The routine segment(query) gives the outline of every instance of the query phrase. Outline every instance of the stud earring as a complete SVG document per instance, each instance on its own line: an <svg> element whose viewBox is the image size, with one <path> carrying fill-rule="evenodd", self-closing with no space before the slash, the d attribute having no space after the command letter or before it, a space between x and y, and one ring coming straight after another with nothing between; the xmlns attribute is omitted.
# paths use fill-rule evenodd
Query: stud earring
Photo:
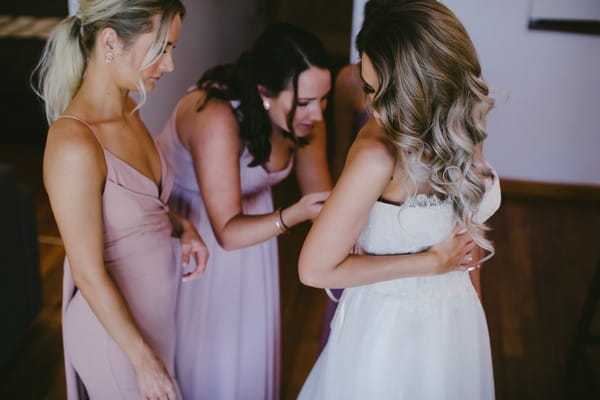
<svg viewBox="0 0 600 400"><path fill-rule="evenodd" d="M269 111L271 106L270 102L266 101L268 100L263 100L263 106L266 111Z"/></svg>
<svg viewBox="0 0 600 400"><path fill-rule="evenodd" d="M105 62L110 64L111 62L112 64L113 58L113 53L109 51L110 52L106 53L105 58Z"/></svg>

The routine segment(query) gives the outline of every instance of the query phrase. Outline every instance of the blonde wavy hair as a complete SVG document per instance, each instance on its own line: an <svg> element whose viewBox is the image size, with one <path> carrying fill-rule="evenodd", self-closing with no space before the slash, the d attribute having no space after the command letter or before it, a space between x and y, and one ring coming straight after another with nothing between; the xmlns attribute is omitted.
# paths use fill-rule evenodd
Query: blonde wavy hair
<svg viewBox="0 0 600 400"><path fill-rule="evenodd" d="M464 27L450 10L435 0L402 0L388 2L379 6L375 12L366 19L357 38L357 46L360 53L368 56L378 76L379 86L374 95L371 106L397 153L398 159L416 190L417 182L428 182L435 191L452 198L456 217L481 247L493 254L493 245L484 235L486 227L476 216L486 190L485 179L494 175L488 165L477 162L475 156L477 146L486 139L485 118L493 103L486 83L482 78L480 64L474 47Z"/></svg>
<svg viewBox="0 0 600 400"><path fill-rule="evenodd" d="M114 29L125 48L131 45L139 35L154 31L153 17L157 15L161 16L155 40L146 54L140 67L140 76L136 87L141 99L136 109L146 101L146 92L141 76L141 71L150 66L160 57L167 45L170 23L176 15L184 16L186 10L180 0L80 0L78 13L66 18L59 23L46 43L40 60L33 74L33 80L38 80L34 85L34 90L44 101L47 120L50 124L63 113L81 85L89 57L92 53L97 33L106 27Z"/></svg>

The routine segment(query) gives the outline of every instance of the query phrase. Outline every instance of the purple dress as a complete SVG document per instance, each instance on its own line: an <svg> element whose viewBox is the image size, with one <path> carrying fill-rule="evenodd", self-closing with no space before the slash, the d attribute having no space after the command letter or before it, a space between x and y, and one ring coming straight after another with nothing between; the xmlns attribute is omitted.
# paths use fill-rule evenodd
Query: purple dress
<svg viewBox="0 0 600 400"><path fill-rule="evenodd" d="M168 370L176 386L174 362L175 352L175 314L176 295L181 273L176 266L171 238L172 227L168 215L167 201L173 184L173 176L161 154L161 188L157 187L154 182L104 147L107 175L102 200L104 246L104 264L117 286L144 337ZM131 363L119 346L106 331L73 281L68 260L65 259L63 285L62 322L68 399L140 399L135 372ZM85 124L95 135L94 131L87 123L72 115L64 115L60 118L73 118Z"/></svg>
<svg viewBox="0 0 600 400"><path fill-rule="evenodd" d="M175 183L169 203L172 209L185 216L194 223L209 249L209 257L206 271L202 277L182 284L179 293L177 307L177 338L176 369L179 382L185 399L257 399L266 400L279 398L280 352L280 308L277 242L274 238L255 245L227 252L218 243L213 232L198 185L191 155L180 142L175 125L176 108L157 141L175 171ZM248 214L264 214L273 212L271 187L287 177L292 167L292 159L284 169L274 173L267 172L262 166L247 167L253 157L246 148L239 160L243 213Z"/></svg>

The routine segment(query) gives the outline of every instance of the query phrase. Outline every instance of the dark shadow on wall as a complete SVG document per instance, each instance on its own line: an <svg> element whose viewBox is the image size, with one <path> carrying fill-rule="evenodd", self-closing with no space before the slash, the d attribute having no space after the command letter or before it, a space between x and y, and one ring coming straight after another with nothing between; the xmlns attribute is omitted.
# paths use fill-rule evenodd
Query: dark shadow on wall
<svg viewBox="0 0 600 400"><path fill-rule="evenodd" d="M0 134L0 146L17 145L33 146L37 147L43 145L47 128L42 106L30 87L30 75L38 61L45 41L38 38L21 38L13 36L8 30L0 34L0 66L0 85L2 92L0 99L0 114L3 128ZM0 5L0 16L11 18L24 17L65 17L68 12L67 0L1 0ZM0 25L0 30L11 22L5 19Z"/></svg>

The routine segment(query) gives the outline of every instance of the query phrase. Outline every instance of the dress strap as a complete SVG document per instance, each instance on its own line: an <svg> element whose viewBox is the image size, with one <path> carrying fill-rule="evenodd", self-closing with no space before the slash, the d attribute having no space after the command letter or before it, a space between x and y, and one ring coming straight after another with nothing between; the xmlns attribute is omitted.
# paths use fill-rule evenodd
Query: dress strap
<svg viewBox="0 0 600 400"><path fill-rule="evenodd" d="M104 148L96 132L92 126L89 123L77 116L72 114L62 114L56 119L72 119L77 121L81 123L87 127L92 133L102 148Z"/></svg>

